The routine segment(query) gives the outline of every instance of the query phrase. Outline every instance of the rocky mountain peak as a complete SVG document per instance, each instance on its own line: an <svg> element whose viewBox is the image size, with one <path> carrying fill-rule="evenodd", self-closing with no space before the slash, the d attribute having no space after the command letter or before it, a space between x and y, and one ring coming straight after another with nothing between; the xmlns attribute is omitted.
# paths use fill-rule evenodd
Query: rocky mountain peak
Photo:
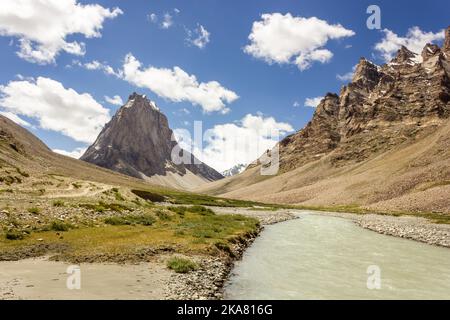
<svg viewBox="0 0 450 320"><path fill-rule="evenodd" d="M129 108L135 106L148 107L154 110L159 111L160 111L155 102L150 100L145 96L147 95L142 95L135 92L133 92L129 97L127 103L121 108Z"/></svg>
<svg viewBox="0 0 450 320"><path fill-rule="evenodd" d="M379 77L378 66L373 63L362 57L359 62L356 68L352 81L353 83L357 82L361 80L368 81L378 81Z"/></svg>
<svg viewBox="0 0 450 320"><path fill-rule="evenodd" d="M407 48L405 46L401 46L401 47L397 52L396 56L391 62L391 64L405 64L403 63L413 64L415 61L417 57L417 54L411 51Z"/></svg>
<svg viewBox="0 0 450 320"><path fill-rule="evenodd" d="M169 126L167 118L158 108L155 103L144 96L133 92L125 105L120 108L108 124L107 123L95 141L80 159L116 171L132 176L145 179L157 176L175 175L180 177L197 175L200 179L209 181L220 179L222 175L197 159L189 153L181 149L173 137L173 133ZM177 163L171 158L174 148L180 150L179 155L184 159L190 159L189 163Z"/></svg>
<svg viewBox="0 0 450 320"><path fill-rule="evenodd" d="M426 62L430 58L439 54L440 54L441 50L436 44L432 44L428 43L424 48L421 54L422 57L424 62Z"/></svg>
<svg viewBox="0 0 450 320"><path fill-rule="evenodd" d="M450 54L450 25L445 31L445 38L443 46L443 51Z"/></svg>

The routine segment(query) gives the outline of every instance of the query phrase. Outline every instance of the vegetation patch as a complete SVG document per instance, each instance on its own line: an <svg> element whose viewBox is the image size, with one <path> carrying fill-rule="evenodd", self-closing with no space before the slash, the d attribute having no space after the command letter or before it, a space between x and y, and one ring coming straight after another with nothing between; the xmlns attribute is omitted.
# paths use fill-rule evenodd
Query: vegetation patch
<svg viewBox="0 0 450 320"><path fill-rule="evenodd" d="M39 214L41 212L40 208L36 207L30 207L32 208L28 208L27 211L30 213L35 214Z"/></svg>
<svg viewBox="0 0 450 320"><path fill-rule="evenodd" d="M167 267L177 273L187 273L191 271L197 270L199 268L198 264L191 260L183 258L177 257L172 257L167 263Z"/></svg>
<svg viewBox="0 0 450 320"><path fill-rule="evenodd" d="M165 196L152 192L141 190L132 189L131 192L141 198L152 202L163 202L166 200Z"/></svg>
<svg viewBox="0 0 450 320"><path fill-rule="evenodd" d="M64 221L53 221L50 225L50 230L62 232L68 231L74 227L71 224L63 222Z"/></svg>
<svg viewBox="0 0 450 320"><path fill-rule="evenodd" d="M21 231L17 230L10 230L6 232L5 237L6 239L11 240L23 240L25 238L25 234Z"/></svg>
<svg viewBox="0 0 450 320"><path fill-rule="evenodd" d="M52 201L54 202L52 203L54 207L64 207L65 205L65 203L61 200L54 200L56 201Z"/></svg>
<svg viewBox="0 0 450 320"><path fill-rule="evenodd" d="M111 225L137 225L150 226L154 224L156 220L154 217L148 214L143 214L145 215L130 215L124 216L110 217L105 219L105 223Z"/></svg>
<svg viewBox="0 0 450 320"><path fill-rule="evenodd" d="M96 204L91 204L87 203L77 205L80 207L92 210L96 212L114 211L116 212L131 211L131 208L123 204L115 203L106 203L102 201L100 201Z"/></svg>

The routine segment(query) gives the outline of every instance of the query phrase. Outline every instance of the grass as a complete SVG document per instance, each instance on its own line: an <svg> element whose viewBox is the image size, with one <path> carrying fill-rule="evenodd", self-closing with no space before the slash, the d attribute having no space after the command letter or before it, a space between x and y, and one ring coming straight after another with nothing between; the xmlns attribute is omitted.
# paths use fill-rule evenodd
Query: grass
<svg viewBox="0 0 450 320"><path fill-rule="evenodd" d="M182 216L187 212L198 213L202 215L214 215L214 211L209 208L207 208L203 206L196 205L194 206L169 206L168 208L169 210Z"/></svg>
<svg viewBox="0 0 450 320"><path fill-rule="evenodd" d="M64 238L62 240L53 230L49 229L37 232L32 232L24 238L12 241L5 236L0 238L0 252L15 252L23 248L33 247L38 243L42 245L59 244L65 247L62 258L68 261L91 261L97 257L106 261L117 261L113 258L126 256L129 261L140 261L145 260L145 255L141 255L142 250L145 252L162 250L184 255L195 254L216 255L221 252L226 252L225 245L230 246L239 238L255 233L259 225L258 220L237 215L207 215L186 211L183 217L174 213L169 220L156 219L157 208L150 208L145 215L127 215L120 217L105 218L104 223L96 226L86 226L75 228L65 228ZM215 244L221 242L224 246L220 248Z"/></svg>
<svg viewBox="0 0 450 320"><path fill-rule="evenodd" d="M367 209L355 204L349 205L325 206L295 206L295 209L306 210L311 210L329 212L338 212L360 214L373 214L393 216L399 217L402 216L410 216L427 219L434 223L441 224L450 224L450 216L449 214L433 212L418 212L396 211L381 211L377 210Z"/></svg>
<svg viewBox="0 0 450 320"><path fill-rule="evenodd" d="M5 237L6 239L11 240L23 240L25 237L24 233L18 230L10 230L6 232Z"/></svg>
<svg viewBox="0 0 450 320"><path fill-rule="evenodd" d="M71 224L63 222L64 221L53 221L50 225L49 229L53 231L63 232L68 231L74 227Z"/></svg>
<svg viewBox="0 0 450 320"><path fill-rule="evenodd" d="M164 196L160 194L148 191L143 190L139 190L133 189L131 192L141 198L152 202L163 202L166 200L165 196Z"/></svg>
<svg viewBox="0 0 450 320"><path fill-rule="evenodd" d="M172 257L167 263L167 267L177 273L187 273L191 271L197 270L199 267L194 261L188 259L176 257Z"/></svg>
<svg viewBox="0 0 450 320"><path fill-rule="evenodd" d="M27 209L28 212L34 214L39 214L41 212L40 208L36 207L31 207Z"/></svg>
<svg viewBox="0 0 450 320"><path fill-rule="evenodd" d="M123 204L115 203L106 203L102 201L100 201L96 204L86 203L79 204L78 206L84 208L92 210L96 212L114 211L117 212L129 211L133 210L129 207Z"/></svg>
<svg viewBox="0 0 450 320"><path fill-rule="evenodd" d="M52 205L55 207L64 207L65 205L65 203L61 200L57 200L53 201Z"/></svg>
<svg viewBox="0 0 450 320"><path fill-rule="evenodd" d="M131 215L116 217L110 217L105 219L105 223L111 225L137 225L150 226L155 223L156 219L152 216L148 214L143 214L145 215Z"/></svg>

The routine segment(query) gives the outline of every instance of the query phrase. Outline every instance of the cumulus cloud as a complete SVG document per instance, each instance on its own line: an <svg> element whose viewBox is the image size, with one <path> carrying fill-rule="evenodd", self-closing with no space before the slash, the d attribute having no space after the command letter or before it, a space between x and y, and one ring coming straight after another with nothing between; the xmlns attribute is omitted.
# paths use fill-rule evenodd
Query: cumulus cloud
<svg viewBox="0 0 450 320"><path fill-rule="evenodd" d="M306 98L306 99L303 106L308 107L316 108L319 104L322 101L323 97L316 97L314 98Z"/></svg>
<svg viewBox="0 0 450 320"><path fill-rule="evenodd" d="M193 45L201 49L203 49L210 41L210 34L203 26L199 24L197 28L192 31L191 30L187 30L188 37L185 39L189 42L188 43Z"/></svg>
<svg viewBox="0 0 450 320"><path fill-rule="evenodd" d="M0 14L0 35L17 37L19 41L19 47L18 56L30 62L42 64L54 63L57 55L62 51L75 55L85 55L85 43L74 41L70 42L65 38L74 34L81 34L88 38L101 37L101 31L105 19L112 19L123 13L119 8L109 9L96 4L83 5L74 0L2 0Z"/></svg>
<svg viewBox="0 0 450 320"><path fill-rule="evenodd" d="M157 23L158 19L158 18L157 14L153 13L150 13L148 16L149 21L153 23Z"/></svg>
<svg viewBox="0 0 450 320"><path fill-rule="evenodd" d="M333 53L324 47L329 40L353 36L354 32L345 28L339 24L332 25L326 21L313 17L309 18L299 17L294 17L289 13L283 15L278 13L260 15L262 20L253 23L252 30L249 36L250 43L244 49L245 52L257 58L262 59L269 63L290 64L296 64L300 70L304 70L310 67L313 62L326 63L332 58Z"/></svg>
<svg viewBox="0 0 450 320"><path fill-rule="evenodd" d="M117 95L116 95L112 97L112 98L108 96L104 96L106 102L107 102L113 105L120 106L124 105L124 103L121 97Z"/></svg>
<svg viewBox="0 0 450 320"><path fill-rule="evenodd" d="M352 71L350 71L346 73L341 75L342 74L337 74L336 77L339 80L345 82L350 81L352 80L357 67L357 65L356 65L352 67Z"/></svg>
<svg viewBox="0 0 450 320"><path fill-rule="evenodd" d="M171 69L165 68L158 68L150 66L144 69L141 63L130 53L125 58L123 69L123 79L136 86L143 88L148 88L159 96L174 102L188 101L193 104L201 106L204 112L217 112L226 113L230 110L226 106L227 103L231 103L238 99L238 95L234 92L225 88L218 81L200 82L199 83L195 75L190 75L181 68L176 66Z"/></svg>
<svg viewBox="0 0 450 320"><path fill-rule="evenodd" d="M81 94L70 88L66 89L60 82L44 77L39 77L35 80L31 81L11 81L5 86L0 86L0 106L14 114L36 119L42 129L52 130L61 133L78 141L87 143L91 143L94 141L104 125L110 119L109 110L100 105L90 94L84 93Z"/></svg>
<svg viewBox="0 0 450 320"><path fill-rule="evenodd" d="M15 123L25 127L31 127L31 124L28 122L24 120L15 114L11 112L5 111L0 111L0 115L4 115L3 116L8 118Z"/></svg>
<svg viewBox="0 0 450 320"><path fill-rule="evenodd" d="M67 156L77 159L78 159L83 155L87 148L81 147L79 148L75 148L74 150L70 151L68 151L60 149L54 149L51 151Z"/></svg>
<svg viewBox="0 0 450 320"><path fill-rule="evenodd" d="M96 60L90 61L92 62L87 62L83 63L78 60L73 60L71 65L75 65L84 68L88 70L98 70L102 71L106 74L109 75L113 75L119 78L122 76L121 71L117 71L109 65L107 63L103 63Z"/></svg>
<svg viewBox="0 0 450 320"><path fill-rule="evenodd" d="M248 114L243 118L236 122L217 125L210 129L205 131L204 136L197 142L198 138L192 139L188 131L184 129L179 129L175 130L175 135L182 148L191 152L199 159L221 172L237 164L244 163L250 163L257 159L267 150L273 148L283 135L294 130L290 124L282 122L278 122L272 117L265 117L262 115L256 115ZM202 149L203 141L205 146Z"/></svg>
<svg viewBox="0 0 450 320"><path fill-rule="evenodd" d="M170 28L173 24L173 20L171 15L169 13L165 13L163 17L163 20L161 24L161 28L166 29Z"/></svg>
<svg viewBox="0 0 450 320"><path fill-rule="evenodd" d="M443 40L445 38L445 34L444 29L436 33L430 32L426 32L422 31L419 27L416 26L409 29L406 36L402 37L398 35L392 31L388 29L383 29L384 36L381 41L376 44L375 48L381 55L383 59L387 62L393 59L396 53L401 46L405 46L414 53L418 54L417 61L420 62L421 58L420 54L427 43L431 43L435 41Z"/></svg>

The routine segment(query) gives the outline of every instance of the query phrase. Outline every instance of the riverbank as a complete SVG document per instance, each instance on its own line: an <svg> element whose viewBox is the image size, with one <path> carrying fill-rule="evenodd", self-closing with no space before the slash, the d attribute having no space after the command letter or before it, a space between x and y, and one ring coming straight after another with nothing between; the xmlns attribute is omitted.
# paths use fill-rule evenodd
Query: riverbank
<svg viewBox="0 0 450 320"><path fill-rule="evenodd" d="M255 230L234 239L233 243L222 248L214 255L187 253L179 253L161 250L150 254L140 254L137 247L134 254L122 255L118 258L111 254L96 255L87 257L78 255L74 256L63 255L55 261L55 256L49 255L42 258L42 254L25 251L26 255L21 255L17 250L1 255L4 261L0 262L0 299L161 299L221 299L223 294L223 287L235 262L240 259L245 249L254 241L261 231L263 226L295 218L294 214L288 210L272 211L253 210L246 208L221 208L214 208L219 220L221 215L243 215L260 220L260 226ZM168 269L167 262L174 255L189 259L197 264L198 268L188 273L176 273ZM78 264L81 270L82 290L68 290L65 283L68 276L65 269L73 263ZM137 232L138 226L131 229ZM66 233L65 240L70 236ZM126 273L126 277L121 276Z"/></svg>
<svg viewBox="0 0 450 320"><path fill-rule="evenodd" d="M266 226L297 218L296 211L282 209L274 211L266 211L252 208L218 207L211 207L218 214L233 214L242 215L259 220L261 225L257 232L250 235L246 238L242 238L230 247L230 254L226 256L214 257L199 257L196 261L200 268L185 274L172 274L169 280L167 293L164 298L174 300L193 300L222 299L224 284L228 279L236 261L239 261L245 251L256 239Z"/></svg>
<svg viewBox="0 0 450 320"><path fill-rule="evenodd" d="M408 239L421 242L428 244L450 248L450 224L440 224L434 223L427 219L419 217L409 216L396 216L373 214L357 214L349 213L327 212L314 212L314 214L333 216L350 219L360 227L382 234L397 237Z"/></svg>
<svg viewBox="0 0 450 320"><path fill-rule="evenodd" d="M0 299L93 299L97 298L114 299L192 299L196 300L215 299L224 299L224 287L236 262L240 260L244 252L255 240L266 226L308 215L334 216L351 220L360 227L382 234L405 238L443 247L450 247L450 225L432 223L426 219L408 216L399 217L373 214L359 214L287 209L267 210L256 208L211 207L217 215L242 215L261 221L258 229L235 239L229 246L216 255L194 254L175 254L193 261L198 265L197 269L187 273L175 273L167 268L167 262L175 253L163 251L152 253L151 257L140 261L122 260L120 264L108 264L103 262L85 263L90 261L79 261L83 272L102 274L103 283L97 276L89 276L83 281L92 281L79 292L67 290L64 280L69 276L64 273L69 263L49 261L41 257L13 262L0 262ZM30 278L30 274L37 271L43 273L34 279ZM24 276L25 269L29 267L28 274ZM127 277L121 277L120 273L127 273ZM113 280L120 277L121 281Z"/></svg>

